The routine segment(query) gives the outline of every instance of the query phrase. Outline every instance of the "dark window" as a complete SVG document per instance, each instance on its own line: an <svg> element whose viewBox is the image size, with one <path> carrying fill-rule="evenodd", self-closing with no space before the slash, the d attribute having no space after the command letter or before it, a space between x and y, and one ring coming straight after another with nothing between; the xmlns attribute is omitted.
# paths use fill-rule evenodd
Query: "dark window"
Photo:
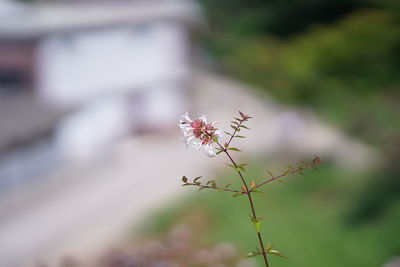
<svg viewBox="0 0 400 267"><path fill-rule="evenodd" d="M22 90L27 87L27 76L25 72L20 70L14 69L0 69L0 91L6 92L10 91L11 92L18 91Z"/></svg>

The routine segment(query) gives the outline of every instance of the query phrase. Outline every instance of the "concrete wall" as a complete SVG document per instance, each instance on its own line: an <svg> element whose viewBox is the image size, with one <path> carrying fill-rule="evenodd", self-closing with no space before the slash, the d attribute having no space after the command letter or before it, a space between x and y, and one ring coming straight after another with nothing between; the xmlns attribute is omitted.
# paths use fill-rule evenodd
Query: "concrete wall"
<svg viewBox="0 0 400 267"><path fill-rule="evenodd" d="M58 105L72 105L89 100L95 96L111 94L124 91L130 91L140 88L148 88L155 84L174 82L185 76L187 72L187 44L185 27L177 23L154 22L146 24L90 31L84 31L77 33L51 35L39 43L37 50L38 85L40 97L48 102Z"/></svg>

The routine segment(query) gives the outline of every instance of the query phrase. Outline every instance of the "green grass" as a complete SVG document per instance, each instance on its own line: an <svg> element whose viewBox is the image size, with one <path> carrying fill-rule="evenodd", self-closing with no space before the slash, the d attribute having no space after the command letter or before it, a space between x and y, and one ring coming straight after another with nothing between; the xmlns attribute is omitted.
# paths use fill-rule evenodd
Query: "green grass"
<svg viewBox="0 0 400 267"><path fill-rule="evenodd" d="M320 172L308 171L305 177L299 176L291 177L289 183L274 183L265 188L265 194L256 194L256 204L258 215L268 217L263 224L263 236L288 258L286 259L274 256L269 256L272 266L322 266L326 267L349 266L380 266L392 256L400 253L399 227L400 223L400 203L394 204L385 211L380 217L372 218L365 222L354 224L348 222L347 218L354 205L353 201L366 179L361 176L340 171L331 166L327 165L322 167ZM245 197L232 198L230 194L203 190L192 195L175 206L158 213L151 221L155 222L148 230L148 234L159 234L165 232L187 214L200 210L207 213L208 229L199 242L207 244L223 241L229 241L236 244L241 248L243 255L253 250L258 245L254 229L249 219L249 207ZM234 174L225 173L223 178L219 180L221 184L237 180ZM247 174L251 177L261 177L260 164L256 164L256 171ZM187 186L181 190L190 190Z"/></svg>

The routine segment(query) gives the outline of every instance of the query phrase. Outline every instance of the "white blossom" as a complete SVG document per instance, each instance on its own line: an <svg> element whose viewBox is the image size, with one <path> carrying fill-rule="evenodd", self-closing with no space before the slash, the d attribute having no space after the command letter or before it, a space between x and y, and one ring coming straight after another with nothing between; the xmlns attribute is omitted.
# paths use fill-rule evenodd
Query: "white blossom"
<svg viewBox="0 0 400 267"><path fill-rule="evenodd" d="M218 122L207 123L207 115L201 115L198 119L194 120L190 119L188 112L181 116L178 126L181 130L183 135L183 140L186 145L197 150L204 150L206 154L210 157L214 157L216 155L215 148L212 144L215 144L222 135L221 131L220 131L213 126Z"/></svg>

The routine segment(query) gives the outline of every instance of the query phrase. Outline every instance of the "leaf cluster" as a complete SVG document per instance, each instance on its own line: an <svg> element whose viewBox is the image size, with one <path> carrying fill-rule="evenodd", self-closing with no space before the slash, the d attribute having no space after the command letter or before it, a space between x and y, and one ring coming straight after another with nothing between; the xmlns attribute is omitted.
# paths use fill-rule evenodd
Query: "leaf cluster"
<svg viewBox="0 0 400 267"><path fill-rule="evenodd" d="M251 192L256 192L256 189L270 182L275 181L286 183L287 182L281 178L283 178L289 175L294 174L304 175L303 170L310 169L318 170L317 165L324 163L325 161L321 159L317 156L316 155L310 164L306 161L299 161L302 165L295 167L291 165L286 166L288 167L288 168L282 171L279 175L275 176L271 171L267 170L267 172L270 176L270 178L265 179L265 180L254 187L253 186Z"/></svg>
<svg viewBox="0 0 400 267"><path fill-rule="evenodd" d="M268 254L279 256L284 258L288 258L287 257L277 250L275 250L273 246L272 246L269 242L265 248L265 253ZM255 257L261 255L263 255L263 252L258 248L256 248L256 250L247 254L244 258L248 258Z"/></svg>
<svg viewBox="0 0 400 267"><path fill-rule="evenodd" d="M219 148L217 154L228 151L228 150L237 152L241 152L241 150L235 147L231 147L230 145L233 139L236 138L246 138L246 136L238 134L242 129L245 129L250 130L250 128L245 125L245 121L246 123L252 117L243 113L243 112L239 111L239 116L234 118L233 122L232 120L230 126L233 130L233 132L231 132L225 131L224 133L231 137L229 139L228 141L224 143L224 145Z"/></svg>
<svg viewBox="0 0 400 267"><path fill-rule="evenodd" d="M228 188L233 184L230 183L223 186L222 187L218 186L215 180L208 180L203 182L199 180L203 177L199 176L195 178L191 181L185 176L182 177L182 182L183 182L182 186L195 186L199 187L198 191L200 191L204 189L213 189L219 192L223 192L224 191L238 193L244 193L241 191Z"/></svg>

